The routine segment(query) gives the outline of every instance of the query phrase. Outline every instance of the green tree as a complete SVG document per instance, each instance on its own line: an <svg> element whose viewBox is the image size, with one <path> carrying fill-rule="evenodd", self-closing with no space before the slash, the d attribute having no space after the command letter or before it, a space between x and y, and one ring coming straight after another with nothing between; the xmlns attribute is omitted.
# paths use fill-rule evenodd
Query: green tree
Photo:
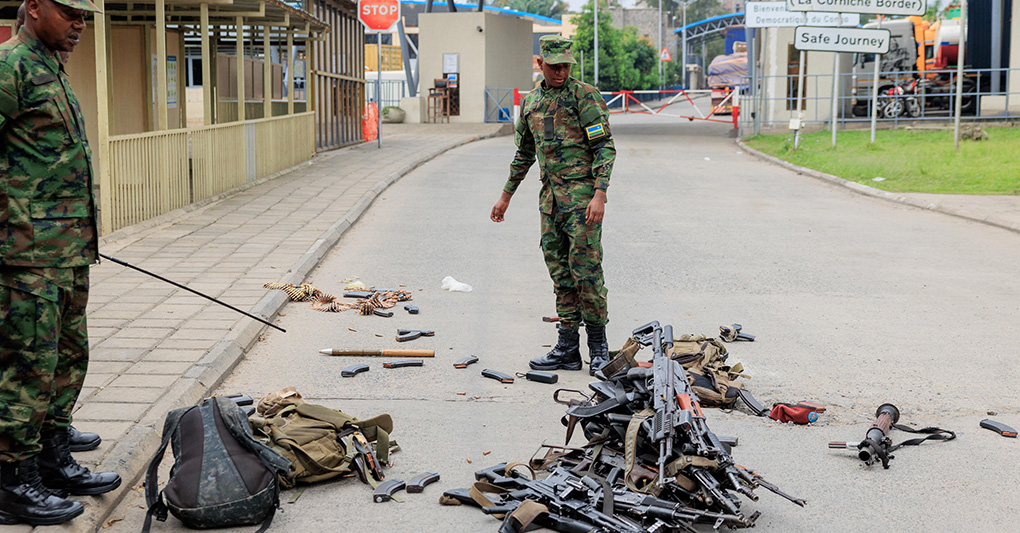
<svg viewBox="0 0 1020 533"><path fill-rule="evenodd" d="M608 12L599 11L599 88L604 91L625 90L645 90L655 88L658 84L657 63L659 54L649 43L638 37L636 28L628 27L621 30L611 27L611 18ZM579 59L583 54L585 82L594 83L594 14L591 3L582 8L581 14L573 20L578 29L574 37L574 56ZM581 69L579 64L573 71L574 76L579 77Z"/></svg>
<svg viewBox="0 0 1020 533"><path fill-rule="evenodd" d="M565 0L492 0L488 3L494 6L510 8L519 11L541 15L546 17L559 19L562 13L566 11L569 7Z"/></svg>

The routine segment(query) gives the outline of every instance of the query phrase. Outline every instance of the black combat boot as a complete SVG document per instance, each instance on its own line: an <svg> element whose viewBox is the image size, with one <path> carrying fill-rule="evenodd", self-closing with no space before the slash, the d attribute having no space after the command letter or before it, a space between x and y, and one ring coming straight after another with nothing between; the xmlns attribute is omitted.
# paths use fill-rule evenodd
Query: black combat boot
<svg viewBox="0 0 1020 533"><path fill-rule="evenodd" d="M587 343L591 360L589 374L593 376L599 370L609 362L609 350L605 330L605 326L596 326L586 325Z"/></svg>
<svg viewBox="0 0 1020 533"><path fill-rule="evenodd" d="M71 452L81 452L93 450L99 446L102 440L100 436L96 433L84 432L79 431L73 426L69 426L69 440Z"/></svg>
<svg viewBox="0 0 1020 533"><path fill-rule="evenodd" d="M21 523L32 525L58 525L82 514L84 509L81 503L68 501L55 495L44 487L38 469L37 456L18 462L0 462L0 524L8 525Z"/></svg>
<svg viewBox="0 0 1020 533"><path fill-rule="evenodd" d="M561 324L558 327L559 334L557 343L549 353L544 356L532 359L529 364L533 370L580 370L582 366L582 361L579 349L579 332Z"/></svg>
<svg viewBox="0 0 1020 533"><path fill-rule="evenodd" d="M114 490L121 485L121 478L117 473L108 472L93 474L86 468L79 465L71 455L69 440L69 433L66 429L43 434L42 439L43 449L38 458L39 470L45 486L56 491L65 490L72 495L98 495Z"/></svg>

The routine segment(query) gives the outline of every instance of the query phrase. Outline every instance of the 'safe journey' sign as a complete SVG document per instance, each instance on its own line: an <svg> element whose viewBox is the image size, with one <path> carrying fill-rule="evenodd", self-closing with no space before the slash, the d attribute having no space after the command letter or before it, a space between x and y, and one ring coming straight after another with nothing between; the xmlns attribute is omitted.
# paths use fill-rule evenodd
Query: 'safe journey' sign
<svg viewBox="0 0 1020 533"><path fill-rule="evenodd" d="M856 13L894 15L924 15L926 8L926 0L787 0L788 10L793 11L817 11L843 13Z"/></svg>
<svg viewBox="0 0 1020 533"><path fill-rule="evenodd" d="M830 28L803 26L798 26L795 31L795 46L796 50L810 51L853 52L883 54L888 53L890 41L890 30L878 29L848 28Z"/></svg>
<svg viewBox="0 0 1020 533"><path fill-rule="evenodd" d="M767 2L755 1L746 3L745 16L746 26L752 28L787 27L795 27L799 25L818 26L858 26L860 22L860 15L848 13L839 14L833 13L816 13L792 12L788 10L786 2L782 1L775 1Z"/></svg>

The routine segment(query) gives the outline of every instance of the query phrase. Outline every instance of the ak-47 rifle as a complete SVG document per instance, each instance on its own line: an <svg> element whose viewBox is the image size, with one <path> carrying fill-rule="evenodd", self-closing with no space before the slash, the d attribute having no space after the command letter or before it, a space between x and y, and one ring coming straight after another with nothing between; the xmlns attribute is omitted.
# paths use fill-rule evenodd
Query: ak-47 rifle
<svg viewBox="0 0 1020 533"><path fill-rule="evenodd" d="M495 485L512 490L505 495L506 501L502 504L482 510L488 514L511 513L522 501L529 500L544 505L550 513L575 521L580 521L592 526L589 530L601 533L646 533L647 529L643 528L640 524L601 512L588 498L588 488L582 483L580 478L572 474L564 467L556 468L547 478L540 480L529 479L514 470L506 470L504 464L475 473L477 478L484 479Z"/></svg>
<svg viewBox="0 0 1020 533"><path fill-rule="evenodd" d="M691 387L683 367L668 355L673 343L671 326L661 327L656 320L634 331L634 339L643 345L651 345L653 349L652 373L640 368L630 370L627 375L628 379L652 378L654 419L650 434L653 442L658 442L660 449L658 461L659 474L657 479L660 486L676 480L676 474L684 470L708 497L734 515L741 516L737 502L724 492L726 488L731 488L755 501L759 500L752 490L760 486L801 506L805 505L805 500L792 497L764 480L757 474L737 466L719 439L708 427L697 395ZM682 457L673 457L674 430L681 430L685 437L681 451ZM711 469L717 473L712 473L706 464L696 464L707 460L712 462ZM659 438L671 441L664 444Z"/></svg>

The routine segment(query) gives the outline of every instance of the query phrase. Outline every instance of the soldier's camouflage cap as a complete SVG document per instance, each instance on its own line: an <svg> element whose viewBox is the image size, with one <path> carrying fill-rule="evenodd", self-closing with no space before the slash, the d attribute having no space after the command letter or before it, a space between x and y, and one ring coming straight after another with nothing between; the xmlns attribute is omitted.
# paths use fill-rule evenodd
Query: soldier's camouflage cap
<svg viewBox="0 0 1020 533"><path fill-rule="evenodd" d="M54 2L83 11L88 11L96 13L103 13L91 0L53 0Z"/></svg>
<svg viewBox="0 0 1020 533"><path fill-rule="evenodd" d="M558 35L547 35L540 38L540 46L541 56L544 62L548 64L561 64L565 63L576 64L571 49L573 41Z"/></svg>

